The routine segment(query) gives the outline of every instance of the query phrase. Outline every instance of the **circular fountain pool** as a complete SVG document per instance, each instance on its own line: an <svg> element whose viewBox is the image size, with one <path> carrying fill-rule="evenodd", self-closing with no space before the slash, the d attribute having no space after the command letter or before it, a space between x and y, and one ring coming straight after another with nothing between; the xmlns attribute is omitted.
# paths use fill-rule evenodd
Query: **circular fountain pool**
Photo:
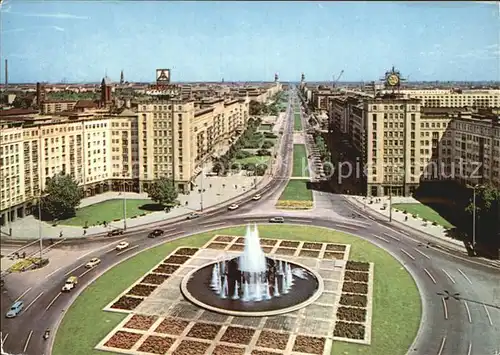
<svg viewBox="0 0 500 355"><path fill-rule="evenodd" d="M318 274L302 265L277 259L265 257L265 271L245 271L243 257L239 256L231 259L210 263L195 270L185 276L181 283L181 290L186 299L199 306L215 312L238 316L270 316L295 311L315 301L321 294L324 288L322 280Z"/></svg>

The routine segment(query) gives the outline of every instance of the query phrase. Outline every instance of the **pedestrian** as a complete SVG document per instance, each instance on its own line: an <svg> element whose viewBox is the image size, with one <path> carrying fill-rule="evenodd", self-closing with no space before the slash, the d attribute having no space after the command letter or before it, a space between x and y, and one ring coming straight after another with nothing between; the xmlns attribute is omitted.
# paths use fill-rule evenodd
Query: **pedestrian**
<svg viewBox="0 0 500 355"><path fill-rule="evenodd" d="M63 236L63 232L61 231L60 230L59 238L62 238Z"/></svg>
<svg viewBox="0 0 500 355"><path fill-rule="evenodd" d="M87 230L85 229L84 228L83 235L85 236L87 234Z"/></svg>

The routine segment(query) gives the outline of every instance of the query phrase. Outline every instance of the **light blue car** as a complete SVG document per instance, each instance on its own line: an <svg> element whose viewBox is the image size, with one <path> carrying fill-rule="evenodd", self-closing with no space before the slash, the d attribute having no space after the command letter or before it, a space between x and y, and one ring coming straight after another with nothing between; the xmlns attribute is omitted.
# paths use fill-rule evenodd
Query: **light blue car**
<svg viewBox="0 0 500 355"><path fill-rule="evenodd" d="M18 301L13 304L8 312L7 311L6 318L13 318L20 314L23 308L24 304L22 301Z"/></svg>

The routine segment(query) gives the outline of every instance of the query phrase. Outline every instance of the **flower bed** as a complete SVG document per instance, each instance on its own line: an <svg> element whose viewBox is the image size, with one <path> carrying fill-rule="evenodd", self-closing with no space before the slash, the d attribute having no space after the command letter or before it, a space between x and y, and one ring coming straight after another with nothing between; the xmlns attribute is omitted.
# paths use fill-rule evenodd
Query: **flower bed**
<svg viewBox="0 0 500 355"><path fill-rule="evenodd" d="M366 319L366 310L361 308L343 307L339 307L337 310L337 318L338 318L342 320L356 322L364 322Z"/></svg>
<svg viewBox="0 0 500 355"><path fill-rule="evenodd" d="M241 237L237 239L235 243L242 244L246 243L245 242L245 238L243 237Z"/></svg>
<svg viewBox="0 0 500 355"><path fill-rule="evenodd" d="M156 274L155 274L152 273L145 276L141 281L141 283L151 284L158 285L162 284L162 283L170 277L168 275Z"/></svg>
<svg viewBox="0 0 500 355"><path fill-rule="evenodd" d="M154 323L158 318L155 316L135 315L125 324L125 328L142 330L146 331L149 330Z"/></svg>
<svg viewBox="0 0 500 355"><path fill-rule="evenodd" d="M367 283L369 278L369 277L368 273L361 272L347 271L345 273L345 280L350 280L358 282L362 282Z"/></svg>
<svg viewBox="0 0 500 355"><path fill-rule="evenodd" d="M106 342L105 346L110 347L124 349L131 349L137 342L141 338L141 334L132 333L123 331L118 331Z"/></svg>
<svg viewBox="0 0 500 355"><path fill-rule="evenodd" d="M204 355L207 349L209 348L210 344L194 341L189 340L185 340L181 342L177 348L173 353L173 355Z"/></svg>
<svg viewBox="0 0 500 355"><path fill-rule="evenodd" d="M212 249L216 249L221 250L226 248L227 244L219 243L215 243L215 242L210 244L206 247Z"/></svg>
<svg viewBox="0 0 500 355"><path fill-rule="evenodd" d="M343 292L351 293L366 294L368 293L368 285L364 283L363 283L344 282L343 287Z"/></svg>
<svg viewBox="0 0 500 355"><path fill-rule="evenodd" d="M261 239L260 242L261 245L264 246L274 246L277 242L277 240L273 239Z"/></svg>
<svg viewBox="0 0 500 355"><path fill-rule="evenodd" d="M215 241L217 242L228 243L232 242L233 238L234 237L226 236L219 236L217 237L216 237Z"/></svg>
<svg viewBox="0 0 500 355"><path fill-rule="evenodd" d="M272 251L273 247L263 246L265 247L262 247L263 252L268 254L269 253Z"/></svg>
<svg viewBox="0 0 500 355"><path fill-rule="evenodd" d="M314 206L312 201L289 200L278 200L276 204L276 207L284 209L301 210L310 209Z"/></svg>
<svg viewBox="0 0 500 355"><path fill-rule="evenodd" d="M128 292L128 294L136 296L146 297L150 295L157 287L158 286L154 286L146 285L139 284L135 286Z"/></svg>
<svg viewBox="0 0 500 355"><path fill-rule="evenodd" d="M333 252L327 252L329 251L325 252L323 258L326 259L335 259L342 260L344 258L344 254L343 253Z"/></svg>
<svg viewBox="0 0 500 355"><path fill-rule="evenodd" d="M364 339L365 329L364 325L359 324L343 322L337 322L335 328L334 332L334 336L341 337L343 337L353 339Z"/></svg>
<svg viewBox="0 0 500 355"><path fill-rule="evenodd" d="M170 256L170 257L164 260L164 263L171 264L182 264L189 260L190 258L189 256L175 255L174 256Z"/></svg>
<svg viewBox="0 0 500 355"><path fill-rule="evenodd" d="M172 265L160 264L153 272L157 273L166 274L171 274L175 272L175 271L180 267L176 265Z"/></svg>
<svg viewBox="0 0 500 355"><path fill-rule="evenodd" d="M295 241L281 241L279 247L296 248L298 247L300 243Z"/></svg>
<svg viewBox="0 0 500 355"><path fill-rule="evenodd" d="M256 345L260 347L285 350L289 339L289 334L279 333L263 330L259 337Z"/></svg>
<svg viewBox="0 0 500 355"><path fill-rule="evenodd" d="M316 258L319 257L319 251L311 250L301 250L299 254L299 256L308 257L312 257Z"/></svg>
<svg viewBox="0 0 500 355"><path fill-rule="evenodd" d="M167 337L157 336L149 336L141 345L137 351L163 355L168 351L175 341L175 339Z"/></svg>
<svg viewBox="0 0 500 355"><path fill-rule="evenodd" d="M217 345L212 353L212 355L243 355L245 354L245 350L244 348L240 348L223 345Z"/></svg>
<svg viewBox="0 0 500 355"><path fill-rule="evenodd" d="M193 255L199 250L196 248L181 248L175 252L176 255L189 256Z"/></svg>
<svg viewBox="0 0 500 355"><path fill-rule="evenodd" d="M125 296L123 296L111 306L111 308L116 309L128 310L132 310L136 308L143 300L143 299Z"/></svg>
<svg viewBox="0 0 500 355"><path fill-rule="evenodd" d="M243 251L244 249L244 245L236 244L232 245L229 249L231 251Z"/></svg>
<svg viewBox="0 0 500 355"><path fill-rule="evenodd" d="M324 338L313 337L298 335L295 340L294 346L293 347L293 351L306 353L311 354L315 354L322 355L324 351L325 342Z"/></svg>
<svg viewBox="0 0 500 355"><path fill-rule="evenodd" d="M269 351L255 350L253 351L252 351L251 355L278 355L279 353Z"/></svg>
<svg viewBox="0 0 500 355"><path fill-rule="evenodd" d="M348 261L346 264L346 269L349 270L359 271L368 272L370 267L369 263L364 262Z"/></svg>
<svg viewBox="0 0 500 355"><path fill-rule="evenodd" d="M248 345L250 342L255 331L256 330L245 328L235 327L229 326L226 330L223 336L222 335L221 341L226 342L232 343L243 344Z"/></svg>
<svg viewBox="0 0 500 355"><path fill-rule="evenodd" d="M295 249L285 248L278 248L275 252L275 254L286 255L294 255L295 251Z"/></svg>
<svg viewBox="0 0 500 355"><path fill-rule="evenodd" d="M187 335L188 337L204 339L210 340L214 340L222 326L219 325L203 323L196 323L190 330Z"/></svg>
<svg viewBox="0 0 500 355"><path fill-rule="evenodd" d="M327 251L337 251L344 252L346 249L346 247L341 245L332 244L328 244L326 248Z"/></svg>
<svg viewBox="0 0 500 355"><path fill-rule="evenodd" d="M180 335L189 324L189 322L187 321L182 320L174 318L165 318L158 326L155 330L156 333L168 334L173 335Z"/></svg>
<svg viewBox="0 0 500 355"><path fill-rule="evenodd" d="M302 247L304 249L321 250L322 246L322 244L318 243L314 243L310 242L308 243L304 243Z"/></svg>
<svg viewBox="0 0 500 355"><path fill-rule="evenodd" d="M366 307L367 303L367 297L363 295L348 295L344 294L341 296L340 303L342 305L360 307Z"/></svg>

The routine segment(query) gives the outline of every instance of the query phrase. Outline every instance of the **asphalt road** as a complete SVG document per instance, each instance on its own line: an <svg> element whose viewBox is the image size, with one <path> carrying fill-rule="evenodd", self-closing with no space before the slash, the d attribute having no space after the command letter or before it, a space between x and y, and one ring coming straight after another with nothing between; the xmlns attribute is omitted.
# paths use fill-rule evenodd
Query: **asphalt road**
<svg viewBox="0 0 500 355"><path fill-rule="evenodd" d="M436 355L482 355L495 354L500 348L500 270L434 247L429 247L419 236L400 231L381 220L372 220L365 217L362 211L338 196L333 196L337 211L352 215L354 209L358 216L351 223L335 220L326 216L316 216L312 213L286 218L286 223L321 226L347 232L364 238L386 250L402 263L415 279L422 297L423 313L421 328L409 354ZM104 272L118 263L146 249L177 237L208 230L253 222L266 223L270 215L259 215L260 207L281 191L286 183L284 179L276 178L267 188L261 200L241 202L241 208L231 213L223 209L194 220L175 223L166 223L164 236L154 239L147 238L147 231L125 235L123 239L130 242L130 248L118 253L114 248L118 240L100 250L93 252L50 275L41 284L30 289L22 297L25 303L25 310L18 318L2 320L2 335L5 351L16 354L22 353L32 355L47 354L54 333L49 341L43 341L42 336L45 329L56 329L64 311L69 307L81 291ZM290 171L291 124L287 127L281 151L283 163L277 177ZM80 282L76 290L66 294L60 292L66 278L71 275L79 276ZM95 269L85 270L84 263L92 257L98 257L103 261ZM9 295L12 300L22 295ZM455 298L446 296L460 294Z"/></svg>

